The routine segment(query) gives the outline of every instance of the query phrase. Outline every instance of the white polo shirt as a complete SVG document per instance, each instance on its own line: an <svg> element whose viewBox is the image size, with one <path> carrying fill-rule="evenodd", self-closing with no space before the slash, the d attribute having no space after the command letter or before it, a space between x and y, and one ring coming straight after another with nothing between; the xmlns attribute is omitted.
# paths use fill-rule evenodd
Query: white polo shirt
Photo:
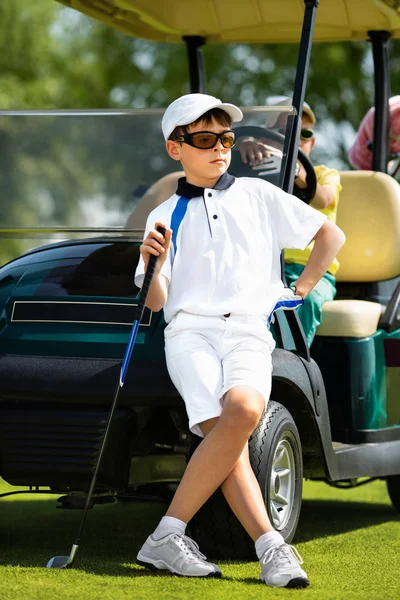
<svg viewBox="0 0 400 600"><path fill-rule="evenodd" d="M325 215L262 179L250 178L237 178L225 173L212 189L196 187L181 179L176 193L150 213L147 222L145 236L158 220L173 229L173 243L161 272L169 281L168 300L163 310L167 324L180 311L207 316L220 316L226 313L269 316L283 291L280 257L283 248L306 248L325 221ZM144 277L144 264L141 257L134 277L136 285L141 288Z"/></svg>

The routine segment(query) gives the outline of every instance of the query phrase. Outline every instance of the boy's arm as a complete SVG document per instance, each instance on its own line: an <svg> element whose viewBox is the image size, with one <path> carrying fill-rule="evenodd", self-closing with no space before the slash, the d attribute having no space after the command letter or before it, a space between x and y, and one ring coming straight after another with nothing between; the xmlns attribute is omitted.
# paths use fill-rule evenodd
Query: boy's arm
<svg viewBox="0 0 400 600"><path fill-rule="evenodd" d="M154 274L145 305L152 311L157 312L163 308L168 298L168 291L169 281L167 277L161 273L162 268L168 257L172 233L171 229L166 228L165 237L156 230L157 226L166 226L160 222L156 222L154 228L149 231L140 248L140 250L146 271L150 255L154 255L158 257Z"/></svg>
<svg viewBox="0 0 400 600"><path fill-rule="evenodd" d="M146 306L154 312L158 312L165 306L168 296L168 292L169 280L163 275L157 272L157 268L153 277L146 301Z"/></svg>
<svg viewBox="0 0 400 600"><path fill-rule="evenodd" d="M302 273L295 283L296 293L304 298L313 288L326 272L335 257L345 242L345 235L342 230L329 220L326 220L317 233L314 238L314 246L307 263Z"/></svg>

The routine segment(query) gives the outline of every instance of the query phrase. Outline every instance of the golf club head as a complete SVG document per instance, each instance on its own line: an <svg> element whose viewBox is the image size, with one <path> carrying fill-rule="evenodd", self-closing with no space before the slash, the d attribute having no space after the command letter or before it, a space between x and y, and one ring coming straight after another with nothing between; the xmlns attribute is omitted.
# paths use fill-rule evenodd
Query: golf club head
<svg viewBox="0 0 400 600"><path fill-rule="evenodd" d="M60 569L65 568L68 566L69 562L68 562L70 557L68 556L56 556L52 558L51 558L47 564L46 566L47 568Z"/></svg>
<svg viewBox="0 0 400 600"><path fill-rule="evenodd" d="M49 560L46 566L48 568L61 569L69 567L73 561L78 548L78 546L74 544L72 547L71 552L69 556L55 556Z"/></svg>

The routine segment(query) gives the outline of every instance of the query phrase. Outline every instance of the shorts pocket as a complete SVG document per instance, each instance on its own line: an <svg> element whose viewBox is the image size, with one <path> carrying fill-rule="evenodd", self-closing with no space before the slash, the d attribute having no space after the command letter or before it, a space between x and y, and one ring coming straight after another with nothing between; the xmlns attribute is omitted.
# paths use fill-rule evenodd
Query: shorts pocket
<svg viewBox="0 0 400 600"><path fill-rule="evenodd" d="M193 353L198 350L198 341L197 337L193 332L180 330L174 327L171 333L165 337L165 349L167 357L173 359L183 354Z"/></svg>

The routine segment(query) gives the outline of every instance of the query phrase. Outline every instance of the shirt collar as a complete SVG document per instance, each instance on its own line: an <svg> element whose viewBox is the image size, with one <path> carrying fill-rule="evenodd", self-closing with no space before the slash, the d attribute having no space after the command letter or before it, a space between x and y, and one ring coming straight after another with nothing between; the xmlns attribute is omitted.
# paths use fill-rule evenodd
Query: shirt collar
<svg viewBox="0 0 400 600"><path fill-rule="evenodd" d="M205 188L188 183L185 177L183 177L178 180L178 185L176 193L178 195L187 198L192 198L202 196L204 195L204 190ZM229 188L235 181L235 177L225 172L219 179L214 186L213 189L220 190L225 190Z"/></svg>

